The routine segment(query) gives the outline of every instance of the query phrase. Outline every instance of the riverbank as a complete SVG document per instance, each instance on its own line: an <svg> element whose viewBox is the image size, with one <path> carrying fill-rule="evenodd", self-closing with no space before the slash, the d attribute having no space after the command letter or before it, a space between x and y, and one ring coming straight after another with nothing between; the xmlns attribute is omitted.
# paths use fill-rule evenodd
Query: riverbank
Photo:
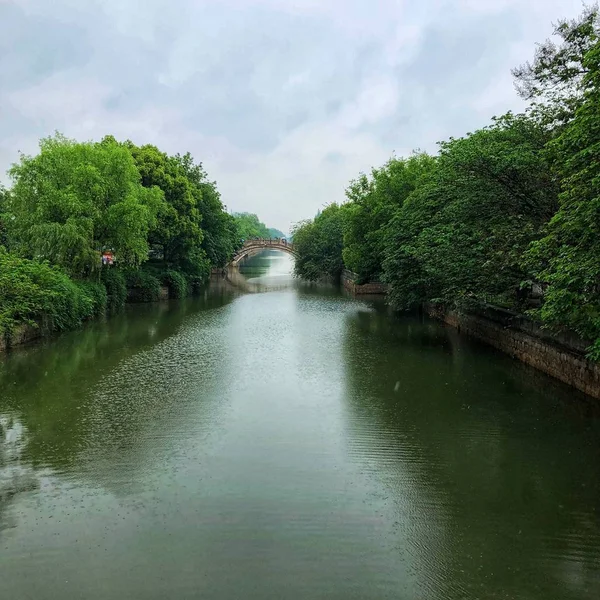
<svg viewBox="0 0 600 600"><path fill-rule="evenodd" d="M589 343L572 333L552 333L524 315L493 306L485 306L467 313L448 309L432 303L425 303L422 308L427 315L454 327L459 331L486 343L503 352L595 398L600 399L600 364L587 359L586 354ZM380 282L357 284L357 275L348 270L343 270L341 278L341 283L344 289L353 295L382 296L387 295L387 286Z"/></svg>
<svg viewBox="0 0 600 600"><path fill-rule="evenodd" d="M446 309L438 305L427 303L422 307L427 315L454 327L460 332L477 339L551 376L596 399L600 399L600 365L586 358L587 343L572 334L553 334L525 316L493 306L488 306L469 313ZM21 324L13 329L11 335L0 339L0 353L44 339L56 336L58 332L27 324ZM349 271L343 271L340 284L348 293L358 296L384 297L387 290L385 285L379 282L355 284L355 275ZM160 302L179 297L171 292L168 286L161 286L155 301ZM128 303L144 302L133 289L128 291ZM211 275L211 282L222 279L232 283L229 276L225 277L216 270ZM256 290L237 285L241 289L247 291L265 291L255 283ZM240 274L240 279L247 282Z"/></svg>
<svg viewBox="0 0 600 600"><path fill-rule="evenodd" d="M357 284L358 275L346 269L342 271L340 280L343 287L349 292L355 295L385 295L387 292L387 286L381 282L370 282L362 284Z"/></svg>
<svg viewBox="0 0 600 600"><path fill-rule="evenodd" d="M600 365L586 358L587 343L575 335L567 333L557 334L550 332L525 316L493 306L487 306L469 313L450 310L427 302L423 307L426 314L456 328L463 333L480 340L531 366L595 398L600 400Z"/></svg>
<svg viewBox="0 0 600 600"><path fill-rule="evenodd" d="M26 323L22 323L15 326L8 332L4 335L0 335L0 353L8 352L11 349L23 346L60 335L64 331L52 329L45 327L40 323L30 324ZM163 302L176 297L170 290L169 286L160 286L156 299L150 302ZM139 291L130 288L127 292L127 305L135 304L148 303L148 301L141 299ZM97 319L106 317L108 313L106 310L100 315L96 315L88 319L81 324L82 327L87 323Z"/></svg>

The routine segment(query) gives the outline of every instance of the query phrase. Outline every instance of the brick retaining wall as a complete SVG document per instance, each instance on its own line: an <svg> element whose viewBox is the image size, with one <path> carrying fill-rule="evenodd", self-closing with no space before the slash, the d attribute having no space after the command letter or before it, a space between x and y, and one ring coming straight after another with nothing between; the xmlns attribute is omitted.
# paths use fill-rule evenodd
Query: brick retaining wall
<svg viewBox="0 0 600 600"><path fill-rule="evenodd" d="M18 325L13 330L9 338L0 335L0 352L6 351L10 347L22 345L38 339L42 337L42 332L41 328L28 325Z"/></svg>

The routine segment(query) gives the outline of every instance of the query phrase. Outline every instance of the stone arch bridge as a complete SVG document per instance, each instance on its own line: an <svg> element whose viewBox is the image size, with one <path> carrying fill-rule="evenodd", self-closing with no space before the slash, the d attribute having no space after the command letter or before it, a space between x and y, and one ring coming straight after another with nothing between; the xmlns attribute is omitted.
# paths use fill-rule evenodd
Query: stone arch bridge
<svg viewBox="0 0 600 600"><path fill-rule="evenodd" d="M233 257L230 263L230 266L236 266L244 259L254 254L256 254L264 250L279 250L287 253L295 257L297 256L293 244L281 239L252 239L244 242L243 246L239 249Z"/></svg>

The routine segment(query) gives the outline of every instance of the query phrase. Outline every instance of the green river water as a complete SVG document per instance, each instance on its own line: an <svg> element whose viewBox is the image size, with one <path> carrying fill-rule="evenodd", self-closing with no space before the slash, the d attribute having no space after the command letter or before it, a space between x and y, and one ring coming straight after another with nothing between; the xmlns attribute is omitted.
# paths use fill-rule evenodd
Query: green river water
<svg viewBox="0 0 600 600"><path fill-rule="evenodd" d="M267 252L249 262L232 284L215 281L202 297L184 301L128 307L127 313L0 358L0 598L13 600L260 599L600 599L600 420L591 400L513 360L432 321L413 316L392 316L381 303L347 297L332 288L295 284L289 275L290 257Z"/></svg>

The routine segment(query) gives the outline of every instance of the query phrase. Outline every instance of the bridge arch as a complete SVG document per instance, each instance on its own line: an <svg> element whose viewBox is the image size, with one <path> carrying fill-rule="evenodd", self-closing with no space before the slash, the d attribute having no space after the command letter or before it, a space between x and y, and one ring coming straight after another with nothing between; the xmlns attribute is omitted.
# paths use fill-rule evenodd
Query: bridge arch
<svg viewBox="0 0 600 600"><path fill-rule="evenodd" d="M253 239L245 241L243 245L232 258L229 264L231 266L236 266L244 259L261 251L270 249L283 251L295 257L297 256L295 249L293 244L281 239Z"/></svg>

